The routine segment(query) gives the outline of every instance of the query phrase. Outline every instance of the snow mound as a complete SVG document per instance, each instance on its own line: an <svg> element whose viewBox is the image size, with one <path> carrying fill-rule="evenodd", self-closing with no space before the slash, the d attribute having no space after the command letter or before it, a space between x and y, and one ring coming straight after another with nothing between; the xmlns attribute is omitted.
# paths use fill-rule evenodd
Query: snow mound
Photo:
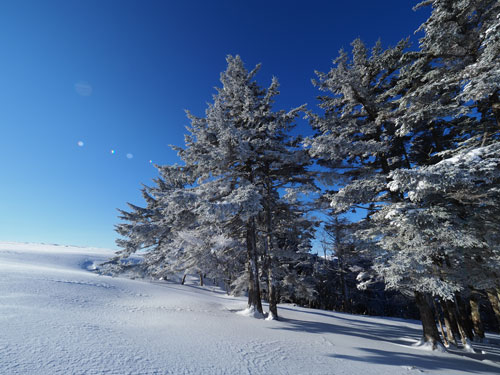
<svg viewBox="0 0 500 375"><path fill-rule="evenodd" d="M445 347L439 342L434 343L427 341L427 342L423 340L423 338L420 339L420 340L412 345L413 347L418 348L422 350L429 351L436 351L440 352L445 353L446 351Z"/></svg>
<svg viewBox="0 0 500 375"><path fill-rule="evenodd" d="M263 314L258 311L257 310L255 307L248 307L245 309L237 312L237 314L244 316L257 318L260 319L264 319L265 317Z"/></svg>

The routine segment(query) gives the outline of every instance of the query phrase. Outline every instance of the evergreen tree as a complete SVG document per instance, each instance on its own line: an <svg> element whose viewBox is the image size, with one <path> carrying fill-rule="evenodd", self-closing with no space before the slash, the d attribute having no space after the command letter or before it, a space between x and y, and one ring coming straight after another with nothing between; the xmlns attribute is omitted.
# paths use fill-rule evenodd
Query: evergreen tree
<svg viewBox="0 0 500 375"><path fill-rule="evenodd" d="M278 94L278 83L275 78L268 90L260 88L253 79L260 66L250 72L246 70L240 58L228 56L228 68L221 76L222 88L218 89L214 99L214 103L210 105L204 118L189 115L191 120L190 135L186 137L186 148L178 149L180 158L188 165L192 167L201 190L208 184L226 184L233 198L231 201L215 198L214 204L228 206L222 216L215 217L216 222L238 220L240 227L244 227L248 261L249 289L249 307L262 312L260 292L260 269L263 263L259 261L262 256L269 267L273 264L273 256L276 251L273 230L273 221L276 201L280 199L277 189L309 179L304 170L308 163L307 153L293 148L294 144L287 134L301 107L288 112L282 111L272 112L273 97ZM277 316L275 303L272 267L268 269L267 274L272 315ZM263 217L265 222L264 255L259 249L259 217ZM211 205L205 215L215 208ZM212 193L217 195L220 186Z"/></svg>
<svg viewBox="0 0 500 375"><path fill-rule="evenodd" d="M120 256L126 256L140 249L147 249L146 261L158 269L155 273L187 271L221 277L237 289L241 289L241 281L247 281L248 308L262 314L260 278L267 278L271 318L277 318L277 286L283 277L277 270L286 253L290 251L290 242L282 240L286 234L283 221L288 219L296 236L294 253L301 253L297 248L309 249L305 244L311 237L299 234L295 226L301 226L305 216L292 209L291 201L284 194L287 189L291 197L296 190L303 190L305 186L314 187L312 176L306 169L310 163L308 153L299 147L300 140L289 136L292 124L302 107L288 111L272 111L273 99L278 93L278 83L275 78L268 89L260 88L253 79L260 66L248 73L239 57L227 56L228 67L221 75L222 87L218 89L203 118L187 113L191 123L184 148L174 147L183 163L183 167L170 166L160 167L163 178L156 181L160 185L156 189L144 188L148 205L145 209L132 205L133 212L122 212L122 218L128 222L118 226L119 233L126 237L118 242L124 249ZM246 252L246 275L241 274L241 252Z"/></svg>
<svg viewBox="0 0 500 375"><path fill-rule="evenodd" d="M420 41L420 51L414 55L414 60L401 69L395 92L403 92L396 111L398 134L411 137L412 170L400 169L390 174L387 187L404 199L384 207L372 218L375 223L367 233L378 240L382 247L376 258L378 271L384 275L389 288L424 293L454 301L464 309L459 293L467 297L475 289L492 289L498 286L498 254L495 244L486 237L497 237L498 223L495 219L498 205L493 197L496 193L496 179L491 173L499 163L495 156L499 134L496 104L498 100L499 42L497 30L499 26L498 16L500 8L497 1L435 1L421 3L420 7L432 3L432 15L421 28L426 34ZM467 346L466 321L458 322L463 343ZM435 330L428 329L428 341L437 341ZM434 319L430 319L424 326L434 326Z"/></svg>
<svg viewBox="0 0 500 375"><path fill-rule="evenodd" d="M314 116L312 122L320 132L310 143L312 152L323 164L334 168L340 190L331 195L332 206L339 213L356 206L368 208L368 217L361 223L365 228L357 232L359 237L368 241L367 249L375 261L375 269L386 278L387 287L414 294L421 313L425 340L436 346L439 341L427 295L453 300L468 285L473 288L493 288L497 286L495 244L486 237L496 238L495 219L485 220L488 232L479 223L489 215L495 215L497 204L494 198L496 179L492 177L489 168L496 168L493 145L498 141L499 39L499 1L461 0L422 1L417 7L432 5L431 17L420 27L425 33L416 52L404 52L405 42L400 43L399 48L383 51L377 46L369 57L363 44L358 41L353 42L352 61L343 51L329 74L320 74L320 88L329 91L333 96L322 98L325 117ZM457 273L457 269L467 269L467 280Z"/></svg>

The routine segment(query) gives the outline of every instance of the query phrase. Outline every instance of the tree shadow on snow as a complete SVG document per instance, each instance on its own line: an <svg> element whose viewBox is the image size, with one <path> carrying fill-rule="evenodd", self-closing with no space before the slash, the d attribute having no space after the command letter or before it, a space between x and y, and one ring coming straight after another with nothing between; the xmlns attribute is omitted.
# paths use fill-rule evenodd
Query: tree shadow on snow
<svg viewBox="0 0 500 375"><path fill-rule="evenodd" d="M287 324L275 328L277 329L322 334L330 333L340 335L354 336L371 340L382 341L408 346L409 340L418 341L421 335L421 330L409 327L401 327L381 322L373 323L342 317L327 315L332 321L332 323L292 319L280 317L280 321ZM348 322L341 325L333 323L337 318Z"/></svg>
<svg viewBox="0 0 500 375"><path fill-rule="evenodd" d="M415 354L396 352L389 352L384 350L369 348L357 348L367 354L365 355L355 356L334 354L330 355L331 357L346 360L388 365L401 366L423 370L435 370L458 371L474 374L498 374L500 371L500 367L479 362L471 361L465 358L459 358L419 354Z"/></svg>
<svg viewBox="0 0 500 375"><path fill-rule="evenodd" d="M310 314L322 316L331 319L331 322L324 322L293 319L280 317L281 325L272 329L323 334L343 335L362 338L374 341L383 341L401 346L421 352L413 354L380 349L358 348L368 354L364 356L355 356L331 355L331 357L374 363L402 366L414 366L422 369L435 370L439 369L456 370L473 373L487 373L500 374L500 349L497 345L473 343L477 353L468 353L458 349L448 350L449 355L434 354L423 352L411 346L411 342L417 342L421 336L421 328L411 327L415 321L408 321L408 325L404 326L398 325L405 320L389 320L385 322L381 319L370 321L371 317L350 318L347 314L325 313L318 311L300 311ZM487 360L497 363L491 365L480 361ZM297 310L280 307L283 310ZM335 324L336 319L343 321ZM482 349L486 354L480 354Z"/></svg>

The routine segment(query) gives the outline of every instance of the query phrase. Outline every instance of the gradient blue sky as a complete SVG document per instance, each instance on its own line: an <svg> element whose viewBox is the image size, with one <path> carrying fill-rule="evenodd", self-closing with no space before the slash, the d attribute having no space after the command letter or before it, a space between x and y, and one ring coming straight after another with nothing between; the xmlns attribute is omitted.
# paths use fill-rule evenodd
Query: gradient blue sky
<svg viewBox="0 0 500 375"><path fill-rule="evenodd" d="M327 71L341 47L349 49L351 40L359 37L371 46L380 37L385 46L396 44L399 39L411 35L426 18L428 10L413 12L411 8L417 2L408 0L354 1L311 0L307 1L188 1L132 1L118 0L72 1L38 1L13 0L0 2L0 241L44 242L115 248L114 224L118 222L116 208L126 208L126 201L141 205L140 187L157 175L151 163L174 163L178 160L168 144L182 145L186 124L184 108L203 116L206 105L211 99L227 54L240 54L249 69L260 62L264 65L257 78L261 85L268 85L274 74L282 85L276 109L287 109L306 103L315 110L318 91L310 84L316 70ZM304 122L299 129L304 134L311 133Z"/></svg>

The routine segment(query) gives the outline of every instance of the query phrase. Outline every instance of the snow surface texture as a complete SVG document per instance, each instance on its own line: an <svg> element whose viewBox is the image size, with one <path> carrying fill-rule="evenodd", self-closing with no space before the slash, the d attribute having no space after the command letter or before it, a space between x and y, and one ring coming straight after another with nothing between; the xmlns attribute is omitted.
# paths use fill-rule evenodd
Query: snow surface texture
<svg viewBox="0 0 500 375"><path fill-rule="evenodd" d="M0 374L142 374L407 374L417 373L440 374L500 374L500 336L490 334L488 347L476 344L477 354L458 351L447 353L429 352L410 346L418 341L421 330L419 322L343 314L280 304L281 321L268 321L235 313L246 309L245 299L229 297L222 291L213 287L197 287L194 278L185 286L166 281L158 282L100 276L89 271L113 254L108 250L37 244L0 243Z"/></svg>

